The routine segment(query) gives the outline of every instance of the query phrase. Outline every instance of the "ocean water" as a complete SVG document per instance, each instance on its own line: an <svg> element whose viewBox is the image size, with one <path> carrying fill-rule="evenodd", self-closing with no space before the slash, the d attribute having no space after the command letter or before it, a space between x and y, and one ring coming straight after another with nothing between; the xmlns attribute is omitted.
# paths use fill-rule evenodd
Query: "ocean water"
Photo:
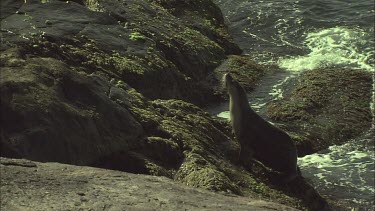
<svg viewBox="0 0 375 211"><path fill-rule="evenodd" d="M345 201L354 210L374 210L374 204L375 191L374 186L375 164L374 145L375 129L374 127L361 136L341 146L332 146L321 152L303 157L298 160L298 164L300 167L304 177L311 179L317 190L322 193L331 197Z"/></svg>
<svg viewBox="0 0 375 211"><path fill-rule="evenodd" d="M293 67L292 63L296 62L303 65L309 64L307 69L312 69L324 66L341 65L369 69L373 69L374 63L374 1L369 0L274 0L214 0L220 7L235 40L247 54L253 55L262 63L280 63L284 68ZM300 67L288 70L302 70L299 65L293 65Z"/></svg>
<svg viewBox="0 0 375 211"><path fill-rule="evenodd" d="M374 26L375 11L374 0L219 0L214 0L222 10L225 20L236 43L259 63L271 65L280 70L272 76L268 76L261 83L259 87L249 94L250 105L264 117L264 105L271 100L283 97L283 86L303 71L329 67L360 69L372 72L375 81L374 61L375 49ZM318 153L300 158L298 162L304 176L310 179L320 193L348 203L348 209L355 210L375 210L375 156L374 152L375 136L374 106L375 84L373 90L369 90L373 95L372 102L368 105L372 108L373 126L366 133L341 146L332 146L328 149ZM214 115L229 119L227 103L215 107L210 110Z"/></svg>

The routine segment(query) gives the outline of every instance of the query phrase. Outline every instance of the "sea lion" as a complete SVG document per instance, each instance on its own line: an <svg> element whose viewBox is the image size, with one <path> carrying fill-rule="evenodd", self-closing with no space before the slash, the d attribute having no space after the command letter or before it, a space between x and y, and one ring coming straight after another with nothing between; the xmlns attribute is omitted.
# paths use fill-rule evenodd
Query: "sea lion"
<svg viewBox="0 0 375 211"><path fill-rule="evenodd" d="M229 106L231 123L235 136L239 143L241 148L239 162L246 162L250 159L254 158L267 166L280 173L281 175L279 179L281 183L287 183L293 180L299 173L297 165L297 152L294 143L288 134L266 121L252 110L249 104L246 92L237 81L233 79L231 75L228 73L224 75L224 82L230 97L230 102Z"/></svg>

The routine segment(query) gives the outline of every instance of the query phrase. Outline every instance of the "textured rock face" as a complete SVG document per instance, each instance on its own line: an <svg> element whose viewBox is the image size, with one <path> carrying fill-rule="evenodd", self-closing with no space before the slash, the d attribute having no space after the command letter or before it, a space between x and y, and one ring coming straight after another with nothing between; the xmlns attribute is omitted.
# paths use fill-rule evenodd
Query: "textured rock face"
<svg viewBox="0 0 375 211"><path fill-rule="evenodd" d="M230 54L237 54L241 51L231 41L227 33L219 9L210 1L117 1L113 0L99 1L1 1L1 20L3 43L1 47L0 75L1 103L1 156L24 158L31 160L86 165L137 173L169 177L193 187L232 193L275 201L299 208L319 209L326 203L303 179L297 181L296 187L303 188L276 187L270 183L273 173L258 162L245 167L237 164L239 151L238 143L233 139L229 125L212 117L198 107L221 99L222 95L214 87L219 85L221 70L233 69L240 78L255 80L262 74L262 69L245 61L244 57L234 56L218 70L213 70ZM244 72L240 67L251 68L255 71ZM57 176L72 178L75 173ZM6 202L10 209L17 205ZM11 180L10 173L4 184ZM120 208L128 206L120 203ZM103 191L109 198L108 191ZM55 198L63 198L57 194ZM180 190L176 195L182 195ZM10 191L7 196L12 197ZM308 199L304 196L313 196Z"/></svg>
<svg viewBox="0 0 375 211"><path fill-rule="evenodd" d="M361 70L343 69L324 69L305 72L298 80L296 86L285 99L271 103L268 108L268 113L270 117L287 125L285 129L291 132L297 142L297 146L301 155L312 153L326 148L331 145L343 143L355 137L368 130L371 126L371 113L370 108L372 81L372 76L370 72Z"/></svg>
<svg viewBox="0 0 375 211"><path fill-rule="evenodd" d="M1 55L1 67L2 123L4 121L1 145L1 154L5 156L19 157L42 161L53 161L85 165L93 165L133 172L168 176L172 177L183 161L184 151L199 148L203 154L206 140L213 146L217 142L231 147L223 151L234 159L238 146L228 137L229 131L225 126L215 123L207 114L190 104L177 101L150 101L142 95L151 98L180 98L200 104L217 98L213 90L206 84L205 79L226 56L225 53L240 53L239 48L231 42L223 24L220 10L210 1L204 1L204 6L192 1L180 5L176 2L138 1L95 1L67 2L53 1L28 1L24 2L2 1L2 34L4 38ZM195 14L194 19L187 19L190 13ZM197 13L205 8L211 12ZM215 134L212 138L204 132ZM180 106L184 106L185 112L180 111Z"/></svg>
<svg viewBox="0 0 375 211"><path fill-rule="evenodd" d="M35 1L28 1L22 4L11 1L2 2L2 32L4 38L4 44L9 46L22 44L30 47L27 53L56 58L65 62L69 65L89 73L99 71L124 81L138 90L147 97L154 99L159 98L165 99L174 98L182 99L199 104L220 99L207 84L207 78L218 64L230 53L238 54L242 51L232 43L223 23L220 11L211 1L206 1L201 5L194 1L184 4L168 2L159 3L155 1L87 1L83 5L70 1L66 2L53 0L46 3ZM210 12L200 13L205 8ZM189 14L194 14L193 20Z"/></svg>
<svg viewBox="0 0 375 211"><path fill-rule="evenodd" d="M137 140L144 134L142 126L135 119L126 108L122 107L111 100L110 96L113 86L103 77L99 75L80 74L71 70L66 64L51 58L28 58L11 57L18 60L16 67L8 66L2 67L1 79L2 113L3 131L1 154L43 161L54 161L78 164L86 164L94 161L98 156L108 154L120 148L130 148L135 145ZM17 54L11 50L4 54ZM125 92L122 96L127 99ZM13 61L3 60L8 63Z"/></svg>
<svg viewBox="0 0 375 211"><path fill-rule="evenodd" d="M138 175L115 171L86 167L81 167L55 163L44 163L32 162L25 160L15 160L0 158L0 166L2 174L0 178L1 182L1 190L2 196L0 206L5 210L80 210L84 209L99 210L183 210L187 209L196 210L259 210L263 211L270 210L298 210L287 206L279 204L246 197L241 197L210 192L206 190L192 188L175 182L164 177L159 177L143 175ZM17 173L17 177L13 176Z"/></svg>

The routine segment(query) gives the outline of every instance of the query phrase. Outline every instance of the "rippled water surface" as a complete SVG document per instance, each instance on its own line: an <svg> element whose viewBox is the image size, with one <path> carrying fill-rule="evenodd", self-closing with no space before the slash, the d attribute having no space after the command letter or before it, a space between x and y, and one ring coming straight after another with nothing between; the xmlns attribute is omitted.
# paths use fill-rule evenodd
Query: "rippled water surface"
<svg viewBox="0 0 375 211"><path fill-rule="evenodd" d="M215 2L219 4L236 42L244 49L245 53L254 55L260 61L266 63L275 62L277 63L284 58L289 60L294 57L303 56L304 60L299 59L298 62L318 63L313 68L326 65L343 64L350 65L352 62L354 67L370 69L374 67L374 53L373 49L374 43L374 4L373 0L343 0L339 1L331 0L302 0L298 1L288 0L263 1L253 0L216 0ZM324 56L328 58L327 60L317 58ZM348 63L347 57L352 59ZM309 61L309 54L311 59L313 61ZM333 62L328 60L333 58ZM333 56L337 54L337 58ZM286 62L281 62L285 65ZM347 61L340 61L344 59Z"/></svg>

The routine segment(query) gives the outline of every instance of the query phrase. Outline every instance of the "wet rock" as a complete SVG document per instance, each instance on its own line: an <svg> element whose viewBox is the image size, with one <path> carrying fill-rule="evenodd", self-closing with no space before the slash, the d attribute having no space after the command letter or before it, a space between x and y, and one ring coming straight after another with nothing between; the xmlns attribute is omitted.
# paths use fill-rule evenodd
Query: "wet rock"
<svg viewBox="0 0 375 211"><path fill-rule="evenodd" d="M4 39L4 46L24 45L28 54L57 58L88 73L96 71L104 72L117 79L122 80L138 90L144 95L152 99L164 99L177 98L203 105L210 101L216 101L220 99L208 85L207 78L212 72L229 53L240 54L240 50L231 40L223 23L220 10L210 1L206 1L201 5L193 1L185 4L177 4L171 2L127 1L87 1L84 5L71 1L60 1L53 0L42 3L37 1L27 1L20 5L5 1L3 7L9 7L9 11L2 21L2 35ZM195 14L193 20L189 14ZM180 13L174 10L185 11Z"/></svg>
<svg viewBox="0 0 375 211"><path fill-rule="evenodd" d="M233 42L227 31L227 28L224 24L224 19L221 11L219 7L210 0L190 0L186 1L170 0L161 0L163 1L158 1L162 7L166 8L170 13L179 18L183 19L188 26L200 32L218 44L224 49L226 54L239 54L243 51Z"/></svg>
<svg viewBox="0 0 375 211"><path fill-rule="evenodd" d="M217 92L224 96L224 98L228 98L227 91L223 83L223 77L226 73L230 73L241 85L247 92L252 92L258 84L262 76L267 72L267 68L255 63L253 59L249 56L245 55L230 55L220 66L215 69L215 74L211 81L212 81L211 86L213 86Z"/></svg>
<svg viewBox="0 0 375 211"><path fill-rule="evenodd" d="M49 58L30 58L25 60L24 65L17 67L2 67L1 82L0 81L2 101L1 105L3 128L2 149L2 154L42 161L54 161L77 164L86 164L92 162L98 157L111 153L119 148L126 149L137 144L136 140L144 134L142 127L131 115L129 111L112 101L108 96L110 85L108 81L99 75L74 72L65 64L55 59Z"/></svg>
<svg viewBox="0 0 375 211"><path fill-rule="evenodd" d="M326 204L306 182L302 191L275 186L271 182L272 172L261 165L252 169L238 164L239 145L234 138L229 124L212 117L199 107L223 99L212 84L219 84L220 74L228 70L235 72L242 81L251 80L247 88L251 89L264 70L244 56L231 56L221 69L214 70L227 58L228 53L240 53L239 48L233 44L226 30L219 9L210 1L117 1L113 0L81 1L34 1L16 3L4 0L4 7L10 11L1 17L3 44L1 50L1 121L2 125L1 156L21 158L37 161L86 165L141 174L149 174L161 177L143 177L164 180L162 176L196 187L224 193L233 193L246 196L246 209L252 206L269 206L250 198L261 198L303 209ZM18 164L4 161L2 166L8 172L4 184L14 180L15 172L30 175L30 182L18 181L24 186L5 186L7 199L1 202L11 210L21 208L22 204L28 207L37 206L23 202L23 197L29 197L39 204L44 197L53 200L46 209L60 209L63 204L71 207L121 209L131 207L149 209L140 205L145 200L151 206L172 209L182 206L215 209L225 208L226 199L219 205L209 202L186 201L190 205L182 205L185 199L177 199L187 192L173 191L173 197L159 198L161 191L168 190L169 185L158 186L151 196L140 177L128 183L98 180L93 184L92 193L86 191L94 178L110 176L113 171L58 164ZM312 201L299 197L304 190L312 192L316 198ZM62 186L67 188L56 193L54 188ZM118 176L128 178L125 173L116 172ZM23 172L25 166L35 173ZM50 166L59 173L50 172ZM20 194L20 198L13 198L14 194ZM137 201L126 204L129 199ZM117 194L111 195L111 189ZM101 198L96 204L95 198ZM34 181L48 181L40 183Z"/></svg>
<svg viewBox="0 0 375 211"><path fill-rule="evenodd" d="M292 137L296 140L300 157L326 148L330 145L344 143L366 131L371 127L371 116L370 105L371 97L372 77L370 72L361 70L343 69L323 69L304 72L299 78L296 87L291 91L290 95L281 100L271 103L268 107L268 115L273 119L285 124L285 129L291 132Z"/></svg>

